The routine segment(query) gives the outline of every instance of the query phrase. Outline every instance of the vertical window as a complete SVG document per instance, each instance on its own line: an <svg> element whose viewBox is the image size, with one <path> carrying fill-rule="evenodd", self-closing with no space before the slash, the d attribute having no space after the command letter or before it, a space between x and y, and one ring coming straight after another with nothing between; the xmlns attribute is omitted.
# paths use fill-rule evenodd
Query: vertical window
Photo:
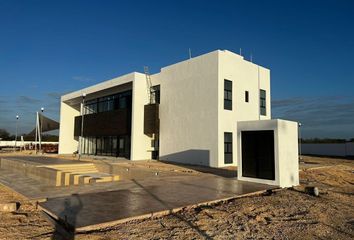
<svg viewBox="0 0 354 240"><path fill-rule="evenodd" d="M232 110L232 81L226 80L224 80L224 109L228 110Z"/></svg>
<svg viewBox="0 0 354 240"><path fill-rule="evenodd" d="M266 91L262 89L260 89L260 114L265 116L266 114Z"/></svg>
<svg viewBox="0 0 354 240"><path fill-rule="evenodd" d="M245 102L249 102L249 92L247 91L245 91Z"/></svg>
<svg viewBox="0 0 354 240"><path fill-rule="evenodd" d="M119 149L124 149L124 138L120 138L119 141Z"/></svg>
<svg viewBox="0 0 354 240"><path fill-rule="evenodd" d="M229 164L233 162L232 147L232 133L230 132L225 132L224 135L224 162L225 164Z"/></svg>
<svg viewBox="0 0 354 240"><path fill-rule="evenodd" d="M125 96L121 96L120 98L119 96L119 109L123 109L127 107L126 97Z"/></svg>

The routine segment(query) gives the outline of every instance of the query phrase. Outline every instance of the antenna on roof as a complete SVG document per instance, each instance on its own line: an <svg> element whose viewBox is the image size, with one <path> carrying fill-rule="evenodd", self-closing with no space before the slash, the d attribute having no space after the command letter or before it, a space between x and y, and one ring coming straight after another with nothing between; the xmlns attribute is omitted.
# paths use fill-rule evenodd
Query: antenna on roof
<svg viewBox="0 0 354 240"><path fill-rule="evenodd" d="M192 57L191 48L189 48L189 59L193 58Z"/></svg>
<svg viewBox="0 0 354 240"><path fill-rule="evenodd" d="M240 52L239 55L242 56L242 48L240 48Z"/></svg>

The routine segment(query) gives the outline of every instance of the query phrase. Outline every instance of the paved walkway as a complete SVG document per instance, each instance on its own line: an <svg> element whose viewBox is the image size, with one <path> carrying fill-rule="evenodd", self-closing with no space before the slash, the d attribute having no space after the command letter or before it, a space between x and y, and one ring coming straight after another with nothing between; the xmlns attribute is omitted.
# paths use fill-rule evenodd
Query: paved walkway
<svg viewBox="0 0 354 240"><path fill-rule="evenodd" d="M204 173L196 175L178 173L166 172L165 174L151 175L147 178L141 179L136 178L108 183L100 183L80 186L60 187L48 186L41 182L10 170L0 169L0 182L21 194L31 199L45 199L49 197L48 201L40 203L40 207L55 219L66 222L70 226L79 231L92 230L107 227L130 220L172 213L184 207L192 206L230 199L275 188L268 185L239 181L234 178L226 178ZM23 158L15 157L20 161L25 160L35 165L40 164L47 165L51 163L55 164L68 163L77 163L77 161L71 161L60 159L31 157L27 156Z"/></svg>
<svg viewBox="0 0 354 240"><path fill-rule="evenodd" d="M46 202L39 204L43 209L54 218L61 221L66 221L67 224L79 231L91 230L108 227L123 222L134 219L146 218L155 215L163 215L171 213L184 207L191 206L235 198L240 196L275 188L267 185L238 181L234 179L230 179L208 175L209 176L194 176L174 177L161 179L135 180L125 183L129 187L118 190L74 195L50 199Z"/></svg>
<svg viewBox="0 0 354 240"><path fill-rule="evenodd" d="M25 161L29 164L36 165L49 165L68 164L73 164L88 163L87 161L71 160L59 158L50 157L40 156L5 156L7 157L2 157L5 159L21 161Z"/></svg>

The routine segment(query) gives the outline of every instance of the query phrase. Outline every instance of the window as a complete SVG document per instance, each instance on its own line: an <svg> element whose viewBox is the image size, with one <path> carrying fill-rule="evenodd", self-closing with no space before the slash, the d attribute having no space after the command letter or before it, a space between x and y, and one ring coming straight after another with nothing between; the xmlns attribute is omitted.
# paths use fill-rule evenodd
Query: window
<svg viewBox="0 0 354 240"><path fill-rule="evenodd" d="M232 146L232 133L230 132L225 132L224 135L224 163L227 164L233 163Z"/></svg>
<svg viewBox="0 0 354 240"><path fill-rule="evenodd" d="M93 99L95 100L90 100L85 102L84 113L82 114L88 114L97 113L97 99Z"/></svg>
<svg viewBox="0 0 354 240"><path fill-rule="evenodd" d="M232 81L226 80L224 80L224 109L228 110L232 110Z"/></svg>
<svg viewBox="0 0 354 240"><path fill-rule="evenodd" d="M247 91L245 91L245 102L249 102L249 92Z"/></svg>
<svg viewBox="0 0 354 240"><path fill-rule="evenodd" d="M266 114L266 91L262 89L260 89L260 114L265 116Z"/></svg>
<svg viewBox="0 0 354 240"><path fill-rule="evenodd" d="M119 98L119 105L118 103L119 109L123 109L127 107L126 97L122 96L120 97Z"/></svg>
<svg viewBox="0 0 354 240"><path fill-rule="evenodd" d="M90 100L85 102L84 114L101 113L99 112L113 111L119 109L130 108L131 106L131 97L132 93L130 89L129 91L118 93L116 94Z"/></svg>

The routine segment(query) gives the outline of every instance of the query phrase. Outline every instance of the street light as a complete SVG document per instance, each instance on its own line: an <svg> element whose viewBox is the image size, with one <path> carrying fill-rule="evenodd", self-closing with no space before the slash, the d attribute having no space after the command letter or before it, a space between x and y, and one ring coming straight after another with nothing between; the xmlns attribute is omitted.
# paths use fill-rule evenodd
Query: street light
<svg viewBox="0 0 354 240"><path fill-rule="evenodd" d="M79 152L78 150L79 155L78 160L80 160L82 152L83 144L83 131L84 127L83 129L84 124L85 106L85 101L86 93L82 93L82 98L81 115L81 128L79 142Z"/></svg>
<svg viewBox="0 0 354 240"><path fill-rule="evenodd" d="M303 160L302 159L301 153L302 155L301 148L301 127L302 125L299 121L298 125L299 133L299 160Z"/></svg>
<svg viewBox="0 0 354 240"><path fill-rule="evenodd" d="M41 152L42 149L41 143L42 141L42 129L43 121L42 116L41 114L40 121L40 132L39 141L40 139L39 144L39 148ZM41 107L41 112L43 115L44 109L44 107Z"/></svg>
<svg viewBox="0 0 354 240"><path fill-rule="evenodd" d="M16 127L15 140L15 144L14 151L16 151L17 143L18 129L18 125L19 115L16 115Z"/></svg>

